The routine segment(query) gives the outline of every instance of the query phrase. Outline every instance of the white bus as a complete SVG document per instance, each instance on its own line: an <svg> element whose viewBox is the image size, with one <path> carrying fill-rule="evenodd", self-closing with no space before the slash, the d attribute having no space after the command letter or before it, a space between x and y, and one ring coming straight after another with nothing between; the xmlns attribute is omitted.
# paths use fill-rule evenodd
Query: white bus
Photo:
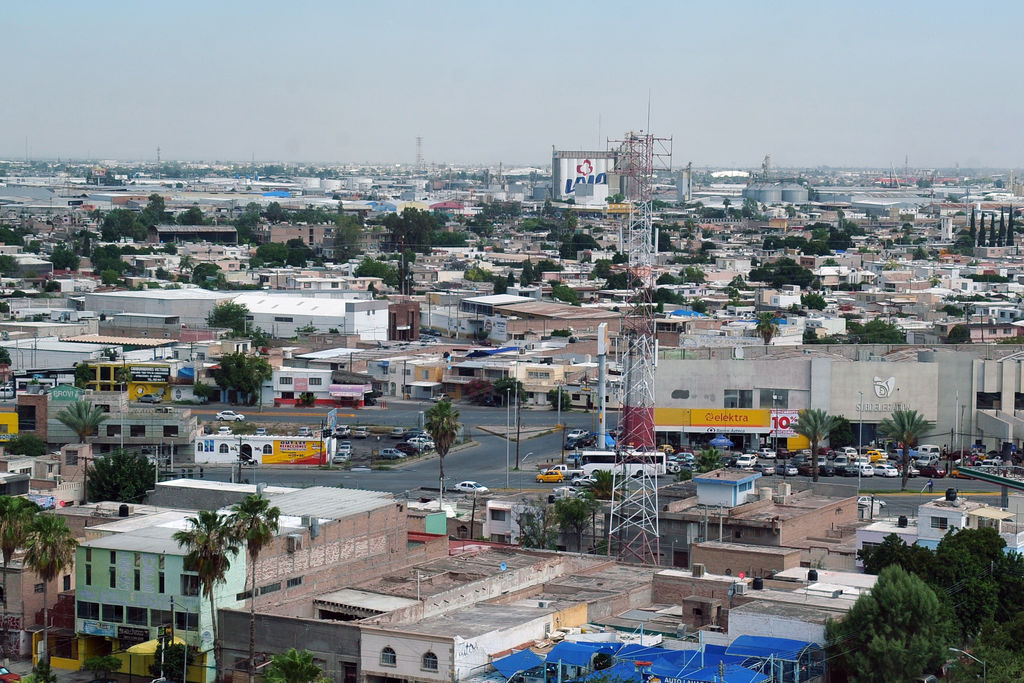
<svg viewBox="0 0 1024 683"><path fill-rule="evenodd" d="M592 476L595 471L603 470L614 473L616 466L616 452L607 450L587 450L578 452L576 468L584 470L584 476ZM666 474L666 454L661 452L648 452L642 456L646 462L628 462L624 464L626 474L631 477L644 468L649 476ZM622 474L620 470L617 474Z"/></svg>

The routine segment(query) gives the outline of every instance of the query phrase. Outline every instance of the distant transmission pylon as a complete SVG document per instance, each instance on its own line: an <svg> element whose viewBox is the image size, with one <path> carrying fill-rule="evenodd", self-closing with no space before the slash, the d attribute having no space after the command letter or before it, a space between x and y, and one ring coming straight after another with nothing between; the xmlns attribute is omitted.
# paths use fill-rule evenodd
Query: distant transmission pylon
<svg viewBox="0 0 1024 683"><path fill-rule="evenodd" d="M655 162L668 169L671 162L671 138L658 138L642 131L628 133L623 140L609 142L619 149L616 170L623 184L621 190L630 201L629 226L624 245L628 260L627 278L632 292L631 309L621 325L625 345L623 395L621 417L622 432L617 442L613 486L614 491L609 529L608 551L621 560L653 565L661 563L660 551L657 490L657 463L654 432L655 384L657 349L655 333L653 268L655 253L652 219L653 178Z"/></svg>

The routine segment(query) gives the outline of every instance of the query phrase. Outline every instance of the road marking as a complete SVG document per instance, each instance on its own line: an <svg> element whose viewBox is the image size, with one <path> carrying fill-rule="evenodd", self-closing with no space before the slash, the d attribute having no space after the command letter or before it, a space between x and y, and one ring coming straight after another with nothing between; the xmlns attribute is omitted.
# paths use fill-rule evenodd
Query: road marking
<svg viewBox="0 0 1024 683"><path fill-rule="evenodd" d="M292 416L316 418L325 418L327 413L291 412L286 412L276 411L271 413L249 413L254 417L251 419L262 418L269 420L275 416ZM194 409L193 413L208 415L215 415L221 411L211 410L198 410ZM342 418L355 418L357 414L338 414L337 417Z"/></svg>

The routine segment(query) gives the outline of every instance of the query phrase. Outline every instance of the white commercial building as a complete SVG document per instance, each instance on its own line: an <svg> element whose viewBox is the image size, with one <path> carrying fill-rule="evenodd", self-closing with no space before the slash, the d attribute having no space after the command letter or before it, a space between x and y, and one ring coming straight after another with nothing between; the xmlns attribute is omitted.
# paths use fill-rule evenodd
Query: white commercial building
<svg viewBox="0 0 1024 683"><path fill-rule="evenodd" d="M108 316L121 313L159 314L169 316L179 316L181 324L193 327L206 327L207 317L216 305L232 300L237 296L235 292L221 291L212 291L200 288L182 288L180 289L160 289L135 291L92 292L71 298L81 300L84 304L84 309Z"/></svg>
<svg viewBox="0 0 1024 683"><path fill-rule="evenodd" d="M322 298L260 294L242 294L233 300L248 307L250 325L260 328L273 337L286 338L298 336L300 329L311 329L323 333L335 330L339 333L357 335L364 341L383 341L387 339L388 327L388 302L383 300Z"/></svg>

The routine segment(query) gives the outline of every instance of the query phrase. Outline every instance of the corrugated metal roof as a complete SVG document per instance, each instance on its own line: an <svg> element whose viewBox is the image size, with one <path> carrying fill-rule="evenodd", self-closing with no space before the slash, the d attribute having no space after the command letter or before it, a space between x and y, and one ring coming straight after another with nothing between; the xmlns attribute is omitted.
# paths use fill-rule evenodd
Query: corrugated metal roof
<svg viewBox="0 0 1024 683"><path fill-rule="evenodd" d="M80 335L72 337L65 337L61 341L94 344L145 346L154 347L178 343L178 339L160 338L107 336L101 335Z"/></svg>
<svg viewBox="0 0 1024 683"><path fill-rule="evenodd" d="M384 492L324 487L312 487L288 493L268 495L273 505L279 508L282 515L314 515L323 519L341 519L351 515L378 509L396 503L392 494Z"/></svg>

